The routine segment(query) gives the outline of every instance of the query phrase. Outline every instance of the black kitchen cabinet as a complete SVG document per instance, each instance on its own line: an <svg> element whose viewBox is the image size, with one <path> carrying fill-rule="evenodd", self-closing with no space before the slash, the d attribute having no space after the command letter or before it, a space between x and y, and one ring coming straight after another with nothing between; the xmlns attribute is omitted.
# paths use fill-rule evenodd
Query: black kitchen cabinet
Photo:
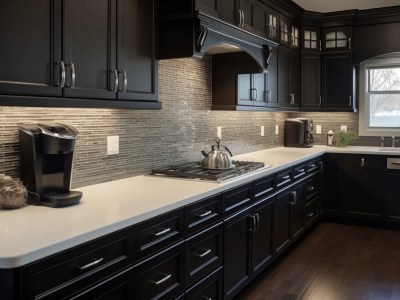
<svg viewBox="0 0 400 300"><path fill-rule="evenodd" d="M298 26L293 22L289 19L281 15L280 18L280 44L296 49L300 48L300 30Z"/></svg>
<svg viewBox="0 0 400 300"><path fill-rule="evenodd" d="M400 157L386 157L387 167L385 177L385 194L386 206L387 210L386 213L388 221L398 223L400 222L400 201L398 201L400 193L400 169L397 164L400 160ZM392 162L396 163L394 164L393 166Z"/></svg>
<svg viewBox="0 0 400 300"><path fill-rule="evenodd" d="M322 51L339 51L352 50L352 26L342 26L344 27L321 28L322 42Z"/></svg>
<svg viewBox="0 0 400 300"><path fill-rule="evenodd" d="M237 105L254 106L267 106L268 103L264 100L265 83L264 74L237 74Z"/></svg>
<svg viewBox="0 0 400 300"><path fill-rule="evenodd" d="M352 53L348 53L342 52L343 53L327 54L322 55L322 107L328 109L339 109L343 111L353 111L354 107L353 90L353 76Z"/></svg>
<svg viewBox="0 0 400 300"><path fill-rule="evenodd" d="M57 86L60 84L60 66L57 66L57 61L61 61L61 49L55 45L52 34L53 31L61 31L61 25L54 20L54 11L59 3L45 0L34 1L24 0L16 1L2 1L0 5L0 38L1 42L0 53L0 60L1 64L0 73L0 94L13 95L27 95L62 96L62 89Z"/></svg>
<svg viewBox="0 0 400 300"><path fill-rule="evenodd" d="M267 30L267 18L265 6L255 1L247 0L236 0L237 4L238 26L242 28L259 36L266 38L268 33Z"/></svg>
<svg viewBox="0 0 400 300"><path fill-rule="evenodd" d="M276 197L275 205L274 228L274 250L277 255L281 254L290 244L292 240L300 235L304 229L304 193L305 185L303 181L302 183L296 185L279 193Z"/></svg>
<svg viewBox="0 0 400 300"><path fill-rule="evenodd" d="M310 108L319 108L322 106L321 85L321 57L319 53L303 53L301 56L301 108L306 110Z"/></svg>
<svg viewBox="0 0 400 300"><path fill-rule="evenodd" d="M316 27L302 27L302 40L301 47L302 51L313 52L315 52L319 53L322 49L322 43L320 35L320 29Z"/></svg>
<svg viewBox="0 0 400 300"><path fill-rule="evenodd" d="M200 281L187 291L185 299L190 300L196 300L217 299L223 299L222 287L223 285L223 269L224 268L220 267L205 278Z"/></svg>
<svg viewBox="0 0 400 300"><path fill-rule="evenodd" d="M278 92L279 104L281 108L300 108L300 55L298 51L292 50L285 47L280 46L278 53Z"/></svg>
<svg viewBox="0 0 400 300"><path fill-rule="evenodd" d="M267 29L267 38L275 42L279 42L280 34L280 22L279 13L272 9L267 6L265 6L266 13Z"/></svg>
<svg viewBox="0 0 400 300"><path fill-rule="evenodd" d="M220 4L221 0L196 0L195 3L195 10L198 10L204 12L204 13L214 17L219 17Z"/></svg>
<svg viewBox="0 0 400 300"><path fill-rule="evenodd" d="M341 174L342 160L342 154L337 154L329 153L326 154L325 175L325 183L326 181L325 190L325 213L329 215L339 215L341 212L341 192L343 185L341 180L342 178Z"/></svg>
<svg viewBox="0 0 400 300"><path fill-rule="evenodd" d="M0 52L6 67L0 71L0 94L17 96L9 99L2 97L5 104L11 103L15 105L46 106L152 108L162 108L157 99L158 95L157 84L156 36L157 14L155 1L131 0L72 1L64 2L57 0L51 4L41 0L30 9L29 1L19 1L15 4L2 5L1 25L8 29L1 38L9 42ZM124 103L119 100L131 100ZM39 96L29 98L23 96ZM95 14L92 7L96 7ZM34 34L31 28L35 29Z"/></svg>
<svg viewBox="0 0 400 300"><path fill-rule="evenodd" d="M273 214L274 196L269 196L251 207L247 208L225 220L224 225L224 296L227 300L232 298L257 275L267 267L272 261L273 254L272 243Z"/></svg>

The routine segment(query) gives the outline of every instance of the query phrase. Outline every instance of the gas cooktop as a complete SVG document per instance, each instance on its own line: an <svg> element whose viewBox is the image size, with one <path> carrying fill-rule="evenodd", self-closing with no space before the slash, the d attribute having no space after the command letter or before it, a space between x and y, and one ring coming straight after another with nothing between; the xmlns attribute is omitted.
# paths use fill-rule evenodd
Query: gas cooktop
<svg viewBox="0 0 400 300"><path fill-rule="evenodd" d="M184 178L206 180L211 181L215 181L220 183L234 178L254 171L263 168L268 168L271 166L265 166L265 164L260 162L237 161L233 161L233 167L229 169L218 170L214 169L207 169L202 166L201 162L194 162L173 166L168 167L160 169L152 170L151 175Z"/></svg>

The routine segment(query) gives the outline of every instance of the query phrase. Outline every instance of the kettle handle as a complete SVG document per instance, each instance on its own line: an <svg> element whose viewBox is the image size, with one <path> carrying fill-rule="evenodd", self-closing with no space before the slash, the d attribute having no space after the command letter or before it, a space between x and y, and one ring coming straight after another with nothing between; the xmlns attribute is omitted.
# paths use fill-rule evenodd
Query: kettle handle
<svg viewBox="0 0 400 300"><path fill-rule="evenodd" d="M233 157L232 153L226 146L222 145L220 146L223 146L225 148L232 158L232 155Z"/></svg>

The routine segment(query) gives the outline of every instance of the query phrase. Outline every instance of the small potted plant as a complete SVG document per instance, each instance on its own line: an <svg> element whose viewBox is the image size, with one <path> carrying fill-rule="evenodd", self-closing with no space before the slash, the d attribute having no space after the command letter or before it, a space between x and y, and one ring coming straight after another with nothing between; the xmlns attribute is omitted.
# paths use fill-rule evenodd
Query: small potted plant
<svg viewBox="0 0 400 300"><path fill-rule="evenodd" d="M336 146L339 147L345 147L353 140L357 138L357 136L355 132L349 131L346 132L342 131L338 131L336 135Z"/></svg>

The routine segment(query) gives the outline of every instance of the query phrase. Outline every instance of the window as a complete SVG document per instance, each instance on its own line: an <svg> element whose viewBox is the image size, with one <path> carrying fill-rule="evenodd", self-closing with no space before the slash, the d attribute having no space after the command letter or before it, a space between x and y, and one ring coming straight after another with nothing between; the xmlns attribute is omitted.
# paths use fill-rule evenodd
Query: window
<svg viewBox="0 0 400 300"><path fill-rule="evenodd" d="M364 61L360 66L360 107L359 130L359 135L376 136L387 136L400 135L400 55L397 54Z"/></svg>

